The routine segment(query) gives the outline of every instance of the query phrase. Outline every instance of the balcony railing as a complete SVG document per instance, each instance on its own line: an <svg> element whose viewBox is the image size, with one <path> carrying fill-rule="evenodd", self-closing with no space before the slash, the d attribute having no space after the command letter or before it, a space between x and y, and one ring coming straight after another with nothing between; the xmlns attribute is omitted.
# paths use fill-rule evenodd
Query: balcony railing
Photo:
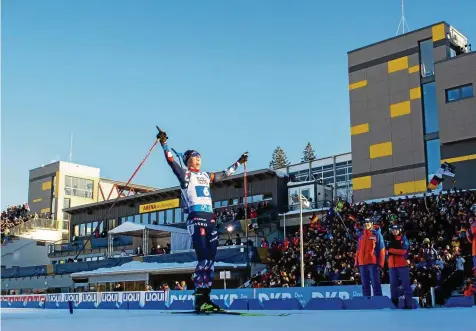
<svg viewBox="0 0 476 331"><path fill-rule="evenodd" d="M57 230L58 223L56 220L50 219L40 218L36 218L38 219L32 219L28 220L23 223L16 226L12 228L10 228L10 235L19 235L39 229Z"/></svg>

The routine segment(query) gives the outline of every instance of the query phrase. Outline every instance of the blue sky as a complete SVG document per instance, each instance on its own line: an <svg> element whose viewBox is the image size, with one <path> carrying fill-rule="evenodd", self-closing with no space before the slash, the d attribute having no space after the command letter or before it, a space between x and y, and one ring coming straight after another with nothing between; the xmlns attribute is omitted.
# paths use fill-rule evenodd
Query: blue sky
<svg viewBox="0 0 476 331"><path fill-rule="evenodd" d="M242 152L249 150L249 170L267 167L275 146L282 145L292 163L298 163L306 143L310 141L319 157L350 151L348 100L347 51L394 36L400 19L400 0L316 1L244 0L240 1L90 0L75 1L67 0L4 0L2 8L2 162L1 176L2 207L28 200L28 170L57 159L68 159L70 133L74 132L73 162L100 167L102 176L119 180L127 180L155 140L156 123L168 132L170 145L178 150L197 149L202 153L204 170L221 170L236 160ZM406 15L410 28L415 29L443 20L453 25L471 40L476 41L474 18L476 3L471 1L451 2L439 0L407 1ZM135 183L159 187L176 185L175 178L167 166L160 149L156 149L135 179Z"/></svg>

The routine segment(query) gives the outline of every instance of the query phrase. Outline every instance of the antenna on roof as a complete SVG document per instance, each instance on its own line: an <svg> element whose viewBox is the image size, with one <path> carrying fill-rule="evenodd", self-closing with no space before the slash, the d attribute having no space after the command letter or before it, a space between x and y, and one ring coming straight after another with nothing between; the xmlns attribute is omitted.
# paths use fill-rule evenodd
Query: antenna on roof
<svg viewBox="0 0 476 331"><path fill-rule="evenodd" d="M72 162L73 150L73 134L71 131L70 142L70 151L68 161L69 162L71 163Z"/></svg>
<svg viewBox="0 0 476 331"><path fill-rule="evenodd" d="M401 26L401 34L404 34L405 32L405 27L407 28L407 32L410 30L406 20L405 18L404 11L404 0L401 0L401 6L402 14L397 30L396 35L399 35L400 28Z"/></svg>

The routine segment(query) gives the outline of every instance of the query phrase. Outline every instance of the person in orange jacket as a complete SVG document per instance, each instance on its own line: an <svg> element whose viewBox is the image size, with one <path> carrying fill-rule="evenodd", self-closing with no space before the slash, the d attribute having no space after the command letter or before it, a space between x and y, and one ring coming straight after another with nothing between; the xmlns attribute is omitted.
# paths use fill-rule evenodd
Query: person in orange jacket
<svg viewBox="0 0 476 331"><path fill-rule="evenodd" d="M372 285L373 293L374 296L382 296L382 289L380 279L380 269L384 267L385 259L385 245L383 237L380 230L374 230L372 219L366 218L363 222L364 229L358 239L354 266L358 267L361 275L363 296L371 296L370 286Z"/></svg>
<svg viewBox="0 0 476 331"><path fill-rule="evenodd" d="M473 221L466 233L467 240L472 244L472 250L473 268L473 272L476 277L476 216L473 216ZM476 215L476 210L475 213Z"/></svg>
<svg viewBox="0 0 476 331"><path fill-rule="evenodd" d="M400 283L402 284L404 293L405 300L404 309L412 309L413 302L410 281L410 272L407 260L407 254L409 247L409 243L406 237L402 233L402 229L400 225L395 225L391 227L391 234L388 242L387 243L388 261L390 284L391 299L397 309L398 308L399 298L399 289Z"/></svg>

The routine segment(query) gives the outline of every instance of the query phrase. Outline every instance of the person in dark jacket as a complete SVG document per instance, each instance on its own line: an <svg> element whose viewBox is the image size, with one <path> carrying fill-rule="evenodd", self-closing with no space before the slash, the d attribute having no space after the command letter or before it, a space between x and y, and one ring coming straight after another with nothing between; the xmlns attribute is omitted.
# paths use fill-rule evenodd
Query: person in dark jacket
<svg viewBox="0 0 476 331"><path fill-rule="evenodd" d="M410 272L407 260L407 255L409 248L409 243L406 237L402 233L401 225L395 225L391 227L391 234L387 246L390 283L391 299L397 309L398 308L399 298L399 287L402 283L405 300L404 309L412 309L412 292L410 284Z"/></svg>

